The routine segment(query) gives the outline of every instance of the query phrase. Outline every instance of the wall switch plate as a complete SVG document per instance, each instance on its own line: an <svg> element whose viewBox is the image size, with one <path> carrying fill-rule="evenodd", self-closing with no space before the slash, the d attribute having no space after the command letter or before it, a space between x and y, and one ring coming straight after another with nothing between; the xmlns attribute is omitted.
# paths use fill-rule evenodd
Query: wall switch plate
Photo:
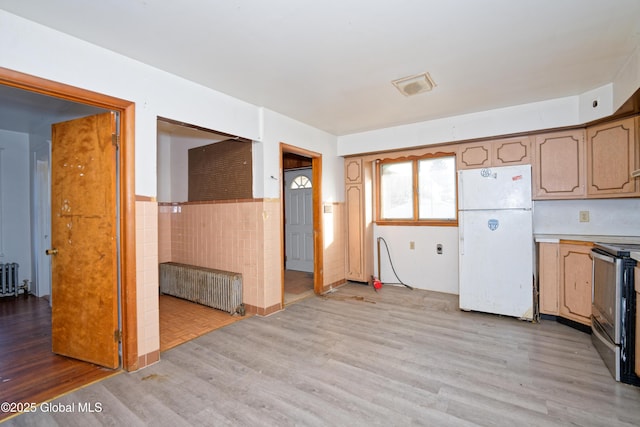
<svg viewBox="0 0 640 427"><path fill-rule="evenodd" d="M582 222L589 222L590 220L590 218L589 211L580 211L579 216L579 221Z"/></svg>
<svg viewBox="0 0 640 427"><path fill-rule="evenodd" d="M415 243L414 241L410 241L409 244L409 248L410 250L414 250L415 248Z"/></svg>

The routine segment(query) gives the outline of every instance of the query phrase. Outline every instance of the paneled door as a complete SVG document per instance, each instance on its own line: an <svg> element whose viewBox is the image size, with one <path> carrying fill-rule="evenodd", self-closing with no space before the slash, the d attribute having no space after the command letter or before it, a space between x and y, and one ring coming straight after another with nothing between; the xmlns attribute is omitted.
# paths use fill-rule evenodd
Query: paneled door
<svg viewBox="0 0 640 427"><path fill-rule="evenodd" d="M51 174L51 247L47 251L52 261L52 352L113 369L119 367L119 346L117 248L116 137L116 114L109 112L52 125Z"/></svg>
<svg viewBox="0 0 640 427"><path fill-rule="evenodd" d="M285 171L285 254L286 258L285 269L309 272L313 272L314 263L313 216L312 169L297 169L295 170Z"/></svg>

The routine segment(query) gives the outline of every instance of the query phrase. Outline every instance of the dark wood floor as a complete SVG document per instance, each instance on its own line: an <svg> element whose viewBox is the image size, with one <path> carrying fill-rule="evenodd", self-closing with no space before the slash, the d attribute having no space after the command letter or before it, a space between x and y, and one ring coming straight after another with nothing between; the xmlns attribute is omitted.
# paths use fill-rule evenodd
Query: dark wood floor
<svg viewBox="0 0 640 427"><path fill-rule="evenodd" d="M640 388L615 382L592 345L588 335L551 320L533 324L510 318L458 310L455 296L386 285L378 294L366 286L350 284L324 297L309 297L267 317L254 316L202 336L163 353L160 362L139 371L117 375L54 400L55 405L101 404L101 412L39 412L20 415L7 421L8 425L23 426L151 425L158 426L208 425L225 426L331 426L340 425L525 426L638 426L640 422Z"/></svg>
<svg viewBox="0 0 640 427"><path fill-rule="evenodd" d="M56 355L51 352L51 311L48 301L33 296L25 297L0 297L0 402L29 402L40 403L98 380L112 375L116 372L92 364ZM11 414L0 411L0 421Z"/></svg>

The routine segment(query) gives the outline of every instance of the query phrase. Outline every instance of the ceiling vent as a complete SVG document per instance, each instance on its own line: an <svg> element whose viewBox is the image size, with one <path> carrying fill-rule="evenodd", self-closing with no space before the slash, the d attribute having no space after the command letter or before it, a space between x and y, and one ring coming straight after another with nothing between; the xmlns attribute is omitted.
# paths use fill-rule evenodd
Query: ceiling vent
<svg viewBox="0 0 640 427"><path fill-rule="evenodd" d="M412 96L424 92L431 91L436 85L429 73L422 73L420 74L403 78L392 81L393 85L405 96Z"/></svg>

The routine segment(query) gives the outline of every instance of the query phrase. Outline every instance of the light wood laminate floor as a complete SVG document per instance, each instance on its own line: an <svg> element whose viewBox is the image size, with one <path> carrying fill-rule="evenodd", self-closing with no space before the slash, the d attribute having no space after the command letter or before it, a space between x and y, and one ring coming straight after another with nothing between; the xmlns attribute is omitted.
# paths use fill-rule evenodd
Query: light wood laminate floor
<svg viewBox="0 0 640 427"><path fill-rule="evenodd" d="M184 425L249 426L425 425L434 426L462 425L525 425L636 426L640 424L640 388L614 382L595 350L588 335L552 321L535 324L493 315L459 312L455 296L386 285L378 294L368 286L349 284L324 297L310 297L268 317L253 317L216 330L163 353L160 362L135 373L122 373L59 398L52 404L65 405L75 412L34 412L9 419L8 426L47 425L55 426L120 425L180 426ZM79 413L81 403L101 406L101 412Z"/></svg>

